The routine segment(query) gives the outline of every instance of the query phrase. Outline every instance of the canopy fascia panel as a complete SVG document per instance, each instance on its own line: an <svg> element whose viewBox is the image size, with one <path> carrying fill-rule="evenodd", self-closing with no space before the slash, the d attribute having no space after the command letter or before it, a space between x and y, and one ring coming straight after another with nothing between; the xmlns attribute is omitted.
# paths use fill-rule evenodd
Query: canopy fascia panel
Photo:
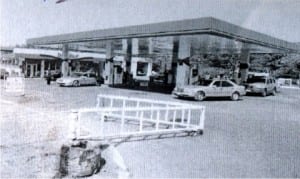
<svg viewBox="0 0 300 179"><path fill-rule="evenodd" d="M72 43L93 41L102 40L107 40L122 39L135 38L149 37L170 36L189 35L200 34L207 34L214 35L231 39L245 43L260 45L266 47L283 50L289 52L296 52L300 49L295 43L291 43L271 36L241 27L212 17L203 17L205 18L192 19L176 21L164 22L149 24L114 28L82 32L73 33L42 37L38 38L32 38L27 40L27 44L32 45L44 45L57 44Z"/></svg>

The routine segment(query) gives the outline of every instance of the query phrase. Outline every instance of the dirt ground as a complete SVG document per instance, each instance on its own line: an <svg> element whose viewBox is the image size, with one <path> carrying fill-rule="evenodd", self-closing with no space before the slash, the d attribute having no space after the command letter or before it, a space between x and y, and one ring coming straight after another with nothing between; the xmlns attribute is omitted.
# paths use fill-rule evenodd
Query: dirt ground
<svg viewBox="0 0 300 179"><path fill-rule="evenodd" d="M1 146L1 164L0 168L1 178L14 177L53 177L58 166L58 152L61 145L67 141L69 118L69 110L96 106L96 94L112 94L189 103L206 106L206 115L204 135L192 137L179 137L151 140L145 140L121 143L117 148L123 157L133 177L179 177L183 178L216 177L236 178L245 177L300 177L300 112L300 89L283 89L275 96L262 97L258 96L245 96L242 100L234 102L227 99L212 99L201 102L175 99L170 95L131 90L117 89L100 86L74 88L60 87L55 84L46 85L46 81L38 79L26 79L25 96L21 97L12 96L4 92L3 85L3 80L1 80L0 112ZM112 166L108 164L98 176L104 176L115 177Z"/></svg>

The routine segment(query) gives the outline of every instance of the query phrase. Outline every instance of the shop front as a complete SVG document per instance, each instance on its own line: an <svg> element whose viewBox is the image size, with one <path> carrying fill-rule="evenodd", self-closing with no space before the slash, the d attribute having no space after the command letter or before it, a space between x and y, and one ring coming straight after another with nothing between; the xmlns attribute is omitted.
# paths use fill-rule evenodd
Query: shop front
<svg viewBox="0 0 300 179"><path fill-rule="evenodd" d="M22 64L23 68L23 72L25 77L28 78L42 78L48 75L48 73L55 74L60 72L60 61L56 60L42 59L28 59L26 57Z"/></svg>

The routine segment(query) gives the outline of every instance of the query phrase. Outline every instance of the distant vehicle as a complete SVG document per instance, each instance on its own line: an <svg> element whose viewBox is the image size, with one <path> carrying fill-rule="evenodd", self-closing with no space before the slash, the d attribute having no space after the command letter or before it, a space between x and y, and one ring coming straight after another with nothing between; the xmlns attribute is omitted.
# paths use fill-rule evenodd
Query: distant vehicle
<svg viewBox="0 0 300 179"><path fill-rule="evenodd" d="M85 72L87 73L77 72L75 73L74 73L70 76L58 78L56 81L60 86L72 86L77 87L85 85L97 85L96 75L93 73Z"/></svg>
<svg viewBox="0 0 300 179"><path fill-rule="evenodd" d="M292 78L278 78L278 85L283 86L292 86Z"/></svg>
<svg viewBox="0 0 300 179"><path fill-rule="evenodd" d="M62 77L62 76L61 72L55 72L57 73L52 73L49 75L45 75L45 78L49 78L49 76L51 81L56 81L57 79Z"/></svg>
<svg viewBox="0 0 300 179"><path fill-rule="evenodd" d="M277 92L277 93L281 91L282 86L279 81L279 79L271 78L274 80L275 86L275 92Z"/></svg>
<svg viewBox="0 0 300 179"><path fill-rule="evenodd" d="M273 78L267 73L257 73L249 72L246 84L245 83L246 89L246 93L256 93L260 94L264 97L268 95L269 94L275 95L279 88L277 87L276 80Z"/></svg>
<svg viewBox="0 0 300 179"><path fill-rule="evenodd" d="M0 73L0 79L5 79L9 76L9 72L8 72L4 69L0 69L1 70Z"/></svg>
<svg viewBox="0 0 300 179"><path fill-rule="evenodd" d="M244 86L240 86L229 80L225 79L215 79L217 80L207 81L205 83L201 85L190 85L182 87L177 87L173 90L172 94L175 96L180 97L188 97L193 98L198 101L202 101L203 100L207 97L231 97L231 99L235 101L239 100L241 96L245 95L245 88Z"/></svg>

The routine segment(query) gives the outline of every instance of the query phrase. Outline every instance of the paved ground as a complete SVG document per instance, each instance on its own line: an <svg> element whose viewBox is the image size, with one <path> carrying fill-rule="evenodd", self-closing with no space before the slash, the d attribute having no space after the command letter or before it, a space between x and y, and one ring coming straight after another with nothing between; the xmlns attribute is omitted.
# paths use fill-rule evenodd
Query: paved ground
<svg viewBox="0 0 300 179"><path fill-rule="evenodd" d="M133 177L251 177L300 177L300 119L299 115L300 103L300 90L294 89L284 89L275 96L262 97L258 96L246 96L240 101L234 102L226 99L222 100L208 100L201 102L174 99L169 95L130 90L116 89L104 87L91 87L65 88L59 87L54 84L47 86L45 81L37 79L30 79L26 81L25 97L13 97L1 91L1 169L0 167L1 177L53 177L53 172L57 167L58 158L56 154L62 143L66 141L68 126L68 110L76 108L93 106L97 103L95 96L100 93L107 94L118 94L146 98L177 101L202 105L206 106L206 119L204 135L193 137L172 138L156 140L148 140L124 143L117 147L122 155Z"/></svg>

